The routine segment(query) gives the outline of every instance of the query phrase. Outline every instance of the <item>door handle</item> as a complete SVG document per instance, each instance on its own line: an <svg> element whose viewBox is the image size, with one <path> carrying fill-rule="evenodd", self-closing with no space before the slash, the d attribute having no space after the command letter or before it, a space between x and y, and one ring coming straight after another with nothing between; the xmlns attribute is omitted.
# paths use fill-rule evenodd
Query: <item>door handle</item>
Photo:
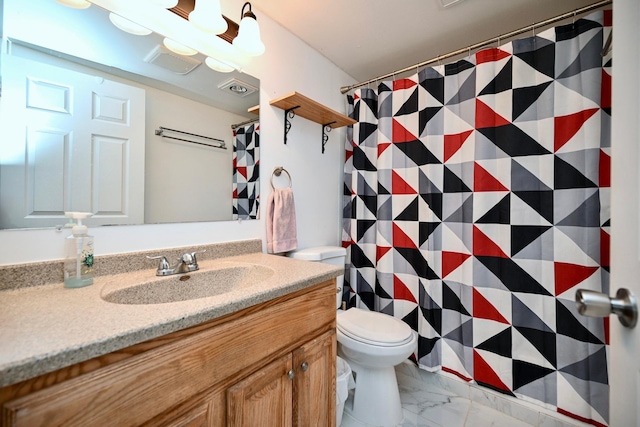
<svg viewBox="0 0 640 427"><path fill-rule="evenodd" d="M575 296L578 312L582 315L590 317L606 317L612 314L616 314L624 327L632 328L636 326L638 315L637 300L631 291L625 288L621 288L616 292L616 297L612 298L606 294L589 290L582 289L578 289Z"/></svg>

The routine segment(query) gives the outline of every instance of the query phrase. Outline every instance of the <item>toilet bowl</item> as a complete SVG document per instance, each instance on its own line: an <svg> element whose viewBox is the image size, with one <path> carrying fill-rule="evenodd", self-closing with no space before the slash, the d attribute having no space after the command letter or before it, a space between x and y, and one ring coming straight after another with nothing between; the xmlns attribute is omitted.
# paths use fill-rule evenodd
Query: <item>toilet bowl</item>
<svg viewBox="0 0 640 427"><path fill-rule="evenodd" d="M402 362L416 350L417 335L406 323L389 315L356 308L351 308L345 311L338 310L337 325L338 355L346 361L354 374L355 384L353 399L345 403L345 411L352 417L361 422L371 425L383 427L391 427L401 424L403 417L397 381L394 367ZM320 247L301 250L289 254L291 258L344 266L346 250L340 247ZM337 282L336 309L341 306L342 296L343 276L338 276Z"/></svg>

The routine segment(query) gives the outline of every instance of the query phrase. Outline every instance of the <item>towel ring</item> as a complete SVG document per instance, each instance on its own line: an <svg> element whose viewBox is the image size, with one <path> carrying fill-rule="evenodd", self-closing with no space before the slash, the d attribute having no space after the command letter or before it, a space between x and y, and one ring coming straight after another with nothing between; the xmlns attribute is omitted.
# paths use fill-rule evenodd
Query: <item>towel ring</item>
<svg viewBox="0 0 640 427"><path fill-rule="evenodd" d="M289 180L289 184L288 187L290 188L292 185L292 180L291 176L287 170L280 166L281 167L275 167L273 173L272 173L270 181L272 189L275 189L273 182L273 177L274 175L278 177L281 176L281 173L284 172L286 173Z"/></svg>

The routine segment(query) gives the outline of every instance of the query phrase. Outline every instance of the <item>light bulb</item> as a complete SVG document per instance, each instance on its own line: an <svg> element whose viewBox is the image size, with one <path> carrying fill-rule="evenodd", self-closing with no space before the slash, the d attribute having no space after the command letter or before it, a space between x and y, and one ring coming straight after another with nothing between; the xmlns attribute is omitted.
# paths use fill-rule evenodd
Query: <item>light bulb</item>
<svg viewBox="0 0 640 427"><path fill-rule="evenodd" d="M146 35L151 34L152 31L134 22L120 16L114 13L110 13L109 16L110 21L118 28L126 32L136 35Z"/></svg>
<svg viewBox="0 0 640 427"><path fill-rule="evenodd" d="M164 38L163 43L168 49L177 54L182 55L189 56L194 55L198 52L196 50L189 47L172 39L168 38Z"/></svg>
<svg viewBox="0 0 640 427"><path fill-rule="evenodd" d="M68 7L79 9L85 9L91 6L91 3L85 0L55 0L59 3Z"/></svg>
<svg viewBox="0 0 640 427"><path fill-rule="evenodd" d="M205 64L210 68L216 71L226 73L231 72L235 69L234 68L217 60L210 57L205 58Z"/></svg>
<svg viewBox="0 0 640 427"><path fill-rule="evenodd" d="M188 17L189 21L196 27L203 31L218 35L227 31L228 26L227 21L223 18L219 0L196 0L195 7Z"/></svg>
<svg viewBox="0 0 640 427"><path fill-rule="evenodd" d="M148 0L149 2L161 7L167 9L175 7L178 3L178 0Z"/></svg>

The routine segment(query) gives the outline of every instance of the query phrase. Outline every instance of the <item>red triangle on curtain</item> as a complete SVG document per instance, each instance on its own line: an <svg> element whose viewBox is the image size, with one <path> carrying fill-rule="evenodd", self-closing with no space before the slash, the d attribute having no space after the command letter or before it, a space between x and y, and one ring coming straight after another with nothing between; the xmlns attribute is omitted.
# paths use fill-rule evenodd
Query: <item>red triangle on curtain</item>
<svg viewBox="0 0 640 427"><path fill-rule="evenodd" d="M474 364L474 380L490 385L498 389L503 390L509 392L509 388L505 385L499 377L484 359L480 356L476 350L474 350L473 358Z"/></svg>
<svg viewBox="0 0 640 427"><path fill-rule="evenodd" d="M353 155L353 151L351 150L345 150L345 162L349 160Z"/></svg>
<svg viewBox="0 0 640 427"><path fill-rule="evenodd" d="M611 157L607 154L604 151L600 150L599 169L599 187L611 187Z"/></svg>
<svg viewBox="0 0 640 427"><path fill-rule="evenodd" d="M401 79L393 81L393 89L394 91L403 89L407 89L416 86L417 84L418 83L413 80L409 79L405 78L406 79Z"/></svg>
<svg viewBox="0 0 640 427"><path fill-rule="evenodd" d="M417 191L413 188L396 172L392 170L392 194L417 194Z"/></svg>
<svg viewBox="0 0 640 427"><path fill-rule="evenodd" d="M509 191L501 182L482 167L477 163L474 162L474 191L478 192L491 191Z"/></svg>
<svg viewBox="0 0 640 427"><path fill-rule="evenodd" d="M417 302L414 296L404 283L394 274L394 293L393 298L396 299L406 300L412 302L417 303Z"/></svg>
<svg viewBox="0 0 640 427"><path fill-rule="evenodd" d="M405 142L414 141L419 139L410 132L401 124L397 120L393 119L392 122L392 135L393 143L401 143Z"/></svg>
<svg viewBox="0 0 640 427"><path fill-rule="evenodd" d="M237 172L241 175L246 179L247 177L247 167L245 166L241 167L237 167Z"/></svg>
<svg viewBox="0 0 640 427"><path fill-rule="evenodd" d="M574 136L587 120L595 114L599 110L596 108L592 109L589 109L565 116L559 116L554 118L554 152L557 152L561 148Z"/></svg>
<svg viewBox="0 0 640 427"><path fill-rule="evenodd" d="M496 127L511 124L508 120L498 114L492 109L484 103L477 99L476 100L476 128L479 129Z"/></svg>
<svg viewBox="0 0 640 427"><path fill-rule="evenodd" d="M467 139L473 130L470 130L454 135L444 135L444 160L445 162L451 158L461 147Z"/></svg>
<svg viewBox="0 0 640 427"><path fill-rule="evenodd" d="M498 48L491 48L487 49L484 49L476 53L476 64L478 65L483 63L499 61L500 60L511 56L511 54L502 50Z"/></svg>
<svg viewBox="0 0 640 427"><path fill-rule="evenodd" d="M490 256L504 258L509 258L495 242L494 242L475 226L473 228L473 255L478 256Z"/></svg>
<svg viewBox="0 0 640 427"><path fill-rule="evenodd" d="M392 144L389 142L387 143L379 143L377 148L378 148L378 157L379 159L380 155Z"/></svg>
<svg viewBox="0 0 640 427"><path fill-rule="evenodd" d="M484 319L493 320L505 324L510 324L491 303L479 292L473 287L473 312L472 314L474 318L480 318Z"/></svg>
<svg viewBox="0 0 640 427"><path fill-rule="evenodd" d="M414 241L398 226L394 222L393 227L393 246L400 248L405 248L418 249Z"/></svg>
<svg viewBox="0 0 640 427"><path fill-rule="evenodd" d="M238 199L238 195L237 188L233 190L232 198L234 199Z"/></svg>
<svg viewBox="0 0 640 427"><path fill-rule="evenodd" d="M471 256L470 254L460 253L454 252L442 251L442 276L443 278L447 276L461 265L467 259Z"/></svg>
<svg viewBox="0 0 640 427"><path fill-rule="evenodd" d="M600 232L600 265L603 267L610 267L610 235L605 231L601 229Z"/></svg>
<svg viewBox="0 0 640 427"><path fill-rule="evenodd" d="M377 246L376 247L376 262L378 261L387 253L392 249L391 247Z"/></svg>
<svg viewBox="0 0 640 427"><path fill-rule="evenodd" d="M554 262L555 292L556 296L561 294L591 276L600 267L592 267L566 263Z"/></svg>

